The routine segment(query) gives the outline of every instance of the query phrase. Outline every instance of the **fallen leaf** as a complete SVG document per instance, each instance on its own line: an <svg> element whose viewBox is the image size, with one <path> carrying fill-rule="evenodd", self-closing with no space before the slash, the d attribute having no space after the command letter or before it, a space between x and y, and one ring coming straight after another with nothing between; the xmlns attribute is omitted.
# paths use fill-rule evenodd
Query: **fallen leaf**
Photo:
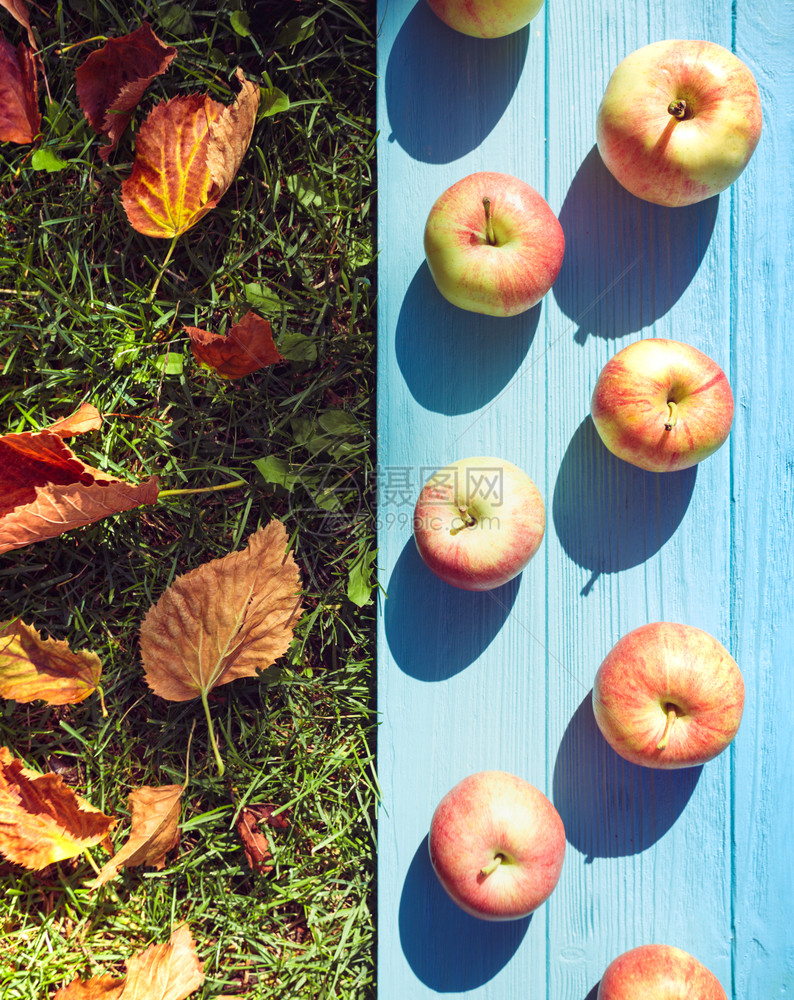
<svg viewBox="0 0 794 1000"><path fill-rule="evenodd" d="M0 624L0 696L23 703L41 699L52 705L76 704L87 698L98 686L101 673L101 662L96 653L88 651L73 653L65 641L50 638L42 639L38 631L20 620Z"/></svg>
<svg viewBox="0 0 794 1000"><path fill-rule="evenodd" d="M119 1000L124 986L125 978L116 978L109 975L95 977L85 982L78 979L57 991L54 996L53 1000Z"/></svg>
<svg viewBox="0 0 794 1000"><path fill-rule="evenodd" d="M57 434L63 438L70 437L89 432L100 428L103 421L99 410L93 405L83 402L74 413L66 417L58 419L48 426L48 430Z"/></svg>
<svg viewBox="0 0 794 1000"><path fill-rule="evenodd" d="M190 338L192 351L197 361L212 368L218 375L230 379L238 379L259 369L283 360L274 343L270 323L250 310L237 324L233 325L226 336L219 335L194 327L184 327Z"/></svg>
<svg viewBox="0 0 794 1000"><path fill-rule="evenodd" d="M274 865L268 864L272 857L267 836L260 828L261 823L276 829L289 829L289 823L283 813L275 814L275 806L267 804L244 806L237 819L236 826L242 840L247 861L252 869L262 875L272 871Z"/></svg>
<svg viewBox="0 0 794 1000"><path fill-rule="evenodd" d="M38 107L38 84L34 55L22 41L16 49L0 34L0 141L8 141L20 144L31 143L40 131L41 117Z"/></svg>
<svg viewBox="0 0 794 1000"><path fill-rule="evenodd" d="M23 0L0 0L0 6L7 10L21 26L25 28L31 48L36 52L38 51L36 40L31 27L27 5Z"/></svg>
<svg viewBox="0 0 794 1000"><path fill-rule="evenodd" d="M260 92L256 85L244 79L238 69L242 89L233 105L227 107L205 95L196 94L177 97L157 104L140 127L136 143L136 154L131 175L122 183L122 202L129 221L133 228L145 235L163 238L175 238L188 230L216 206L230 185L251 139Z"/></svg>
<svg viewBox="0 0 794 1000"><path fill-rule="evenodd" d="M177 578L147 613L140 628L140 643L146 682L155 694L173 702L201 698L210 728L210 736L220 774L224 770L214 738L207 698L212 689L241 677L250 677L272 665L288 648L300 610L300 575L292 553L288 551L285 525L275 519L249 537L246 548L211 561Z"/></svg>
<svg viewBox="0 0 794 1000"><path fill-rule="evenodd" d="M135 790L127 797L131 815L131 828L128 840L102 869L90 887L97 888L116 877L123 867L135 867L146 864L160 870L165 866L165 855L179 843L178 823L183 785L166 785L157 787L145 786Z"/></svg>
<svg viewBox="0 0 794 1000"><path fill-rule="evenodd" d="M38 432L11 433L0 437L0 553L53 537L117 513L155 502L159 492L156 476L137 486L108 475L82 462L63 441L64 436L81 433L96 426L95 418L82 407L73 417Z"/></svg>
<svg viewBox="0 0 794 1000"><path fill-rule="evenodd" d="M184 1000L204 983L203 965L198 959L193 939L187 924L182 924L173 931L169 942L152 946L130 958L126 963L127 974L118 980L108 976L95 977L85 982L78 979L58 991L52 1000Z"/></svg>
<svg viewBox="0 0 794 1000"><path fill-rule="evenodd" d="M143 22L138 29L127 35L109 39L103 47L91 53L76 70L76 84L78 100L86 118L95 131L108 137L109 143L100 148L100 157L105 161L115 148L144 92L153 79L165 72L177 55L177 49L164 43L156 36L147 22Z"/></svg>
<svg viewBox="0 0 794 1000"><path fill-rule="evenodd" d="M32 870L39 870L53 863L76 856L89 847L104 841L116 822L115 818L104 815L67 787L60 776L52 773L41 774L25 768L21 760L15 758L6 747L0 749L0 853L9 860Z"/></svg>

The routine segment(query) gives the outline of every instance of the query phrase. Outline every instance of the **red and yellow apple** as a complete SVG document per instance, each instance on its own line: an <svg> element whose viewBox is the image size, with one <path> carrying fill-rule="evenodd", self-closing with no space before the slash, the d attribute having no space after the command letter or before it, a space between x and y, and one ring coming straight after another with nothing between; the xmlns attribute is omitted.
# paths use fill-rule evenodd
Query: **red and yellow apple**
<svg viewBox="0 0 794 1000"><path fill-rule="evenodd" d="M530 22L543 6L543 0L428 0L430 6L439 18L452 28L467 35L482 38L493 38L505 36L522 28Z"/></svg>
<svg viewBox="0 0 794 1000"><path fill-rule="evenodd" d="M762 126L762 113L758 87L751 71L734 53L711 41L667 40L646 45L627 56L612 73L597 114L597 145L605 165L622 186L641 199L669 207L689 205L710 197L730 186L743 171L759 142Z"/></svg>
<svg viewBox="0 0 794 1000"><path fill-rule="evenodd" d="M440 293L453 304L467 310L494 316L512 316L522 313L538 303L552 286L561 268L564 252L564 235L559 222L546 201L530 185L510 175L493 172L478 172L461 179L440 195L431 208L424 231L424 249L431 274Z"/></svg>
<svg viewBox="0 0 794 1000"><path fill-rule="evenodd" d="M672 946L651 944L638 947L621 954L608 966L600 982L596 1000L727 1000L726 994L716 977L701 963L686 951Z"/></svg>
<svg viewBox="0 0 794 1000"><path fill-rule="evenodd" d="M486 920L510 920L527 916L548 898L559 880L565 852L565 832L559 813L544 794L523 779L503 771L491 770L469 775L452 788L439 803L432 818L429 837L429 849L432 865L445 891L466 913Z"/></svg>
<svg viewBox="0 0 794 1000"><path fill-rule="evenodd" d="M500 586L518 575L538 550L545 532L545 507L537 487L525 472L502 458L474 457L456 461L434 473L420 492L414 511L413 532L419 553L430 570L447 583L465 590L484 591Z"/></svg>
<svg viewBox="0 0 794 1000"><path fill-rule="evenodd" d="M599 376L591 398L591 414L599 436L609 450L622 459L646 470L660 472L681 470L696 464L718 449L728 437L733 420L734 404L730 384L719 365L698 349L675 340L650 338L629 344L606 363Z"/></svg>
<svg viewBox="0 0 794 1000"><path fill-rule="evenodd" d="M744 682L738 665L721 643L707 632L691 626L667 622L657 622L639 627L623 636L610 651L597 671L592 692L593 709L598 726L608 743L618 754L635 764L656 768L673 769L703 764L717 756L731 743L739 728L744 704Z"/></svg>

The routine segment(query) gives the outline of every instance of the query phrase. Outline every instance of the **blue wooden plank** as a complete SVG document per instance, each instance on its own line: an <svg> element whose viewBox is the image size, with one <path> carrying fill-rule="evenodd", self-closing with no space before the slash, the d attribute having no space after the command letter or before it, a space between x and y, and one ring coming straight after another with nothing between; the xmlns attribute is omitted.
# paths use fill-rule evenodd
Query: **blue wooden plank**
<svg viewBox="0 0 794 1000"><path fill-rule="evenodd" d="M550 1L527 29L505 40L483 42L450 32L421 1L382 0L379 9L379 351L378 396L380 563L386 593L379 615L379 773L384 798L379 820L379 990L382 999L443 993L488 998L531 996L591 1000L602 970L619 951L653 939L685 947L712 968L732 997L789 995L792 991L791 904L791 744L785 737L792 701L791 495L791 424L769 435L792 381L783 359L788 313L769 307L760 319L755 301L779 303L791 265L791 193L780 184L791 146L790 18L768 3L750 13L738 2L649 4L641 17L615 0L598 6ZM690 209L666 210L631 199L609 176L594 149L595 112L610 72L624 55L647 42L668 37L704 37L736 49L758 75L768 121L758 154L733 190ZM611 753L595 727L588 699L593 675L609 647L629 628L656 619L684 621L708 630L732 648L748 682L748 713L732 750L701 769L669 774L633 767ZM429 866L425 838L435 803L458 779L489 766L519 773L552 797L566 824L568 850L560 884L544 908L514 925L489 925L465 916L445 898ZM539 307L511 321L460 312L438 296L423 260L422 231L429 206L448 184L479 168L515 173L542 192L564 224L567 257L556 286ZM600 367L624 343L647 335L674 336L705 350L729 372L739 404L731 443L694 470L665 476L644 473L612 458L598 441L588 416L589 397ZM543 548L518 580L490 595L467 594L441 584L423 567L411 540L410 521L416 493L431 470L461 456L498 454L527 469L546 499L547 533Z"/></svg>

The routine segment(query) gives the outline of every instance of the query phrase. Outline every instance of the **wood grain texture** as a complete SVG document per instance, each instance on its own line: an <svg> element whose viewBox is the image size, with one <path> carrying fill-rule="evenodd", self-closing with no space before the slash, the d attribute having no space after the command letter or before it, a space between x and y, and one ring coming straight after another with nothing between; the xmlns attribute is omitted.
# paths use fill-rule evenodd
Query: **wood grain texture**
<svg viewBox="0 0 794 1000"><path fill-rule="evenodd" d="M634 5L549 0L528 28L507 39L485 42L457 35L437 20L423 0L379 0L379 341L378 402L380 569L386 594L380 606L378 680L380 785L378 907L380 1000L445 994L504 1000L520 997L593 1000L601 973L616 953L651 940L686 948L713 970L731 998L794 996L794 865L791 721L794 699L794 428L786 406L792 392L789 286L794 269L790 151L794 144L791 50L794 7L746 0ZM732 189L700 205L670 211L637 201L612 181L595 148L595 112L610 73L623 56L649 41L706 37L736 51L753 69L761 90L766 127L754 159ZM598 734L589 701L594 673L613 642L636 625L663 619L698 625L728 646L744 672L748 695L745 719L732 749L702 768L667 773L634 767L615 755ZM568 845L561 881L548 902L526 921L492 925L467 917L443 896L427 859L426 835L437 800L465 774L491 767L514 771L549 794L565 822ZM458 311L439 297L424 263L421 235L429 206L447 185L480 168L514 173L542 192L564 226L567 253L559 279L538 308L508 321ZM600 368L620 347L642 336L671 336L704 350L728 372L738 407L730 443L693 470L664 475L643 472L613 458L600 444L589 416L589 398ZM540 551L518 580L491 594L467 594L438 582L422 565L410 536L412 505L429 472L458 457L500 455L527 470L546 500L547 534Z"/></svg>

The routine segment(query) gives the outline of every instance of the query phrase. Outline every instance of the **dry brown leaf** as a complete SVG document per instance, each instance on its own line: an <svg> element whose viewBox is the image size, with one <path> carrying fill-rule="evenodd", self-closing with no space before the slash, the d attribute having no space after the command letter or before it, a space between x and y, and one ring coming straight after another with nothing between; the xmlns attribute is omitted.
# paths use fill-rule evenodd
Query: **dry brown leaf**
<svg viewBox="0 0 794 1000"><path fill-rule="evenodd" d="M101 673L101 662L96 653L88 651L72 653L66 641L49 638L42 639L38 631L20 620L0 624L0 697L23 703L41 699L52 705L77 704L89 696L98 686Z"/></svg>
<svg viewBox="0 0 794 1000"><path fill-rule="evenodd" d="M99 410L93 405L83 402L74 413L66 417L58 419L48 426L47 430L56 433L63 438L71 437L100 428L103 422Z"/></svg>
<svg viewBox="0 0 794 1000"><path fill-rule="evenodd" d="M25 768L21 760L15 758L6 747L0 749L0 853L9 860L32 870L40 870L55 862L76 856L89 847L104 841L116 822L115 818L104 815L67 787L60 776L52 773L41 774Z"/></svg>
<svg viewBox="0 0 794 1000"><path fill-rule="evenodd" d="M155 502L160 491L155 476L138 486L108 475L82 462L63 441L63 435L80 433L92 426L91 415L81 407L74 423L68 418L66 431L62 422L39 432L14 433L0 436L0 553L53 537L117 513Z"/></svg>
<svg viewBox="0 0 794 1000"><path fill-rule="evenodd" d="M242 88L233 104L224 108L220 116L209 124L209 141L207 149L207 165L214 184L219 191L218 199L228 190L238 171L251 140L261 95L260 87L245 78L239 67L235 75Z"/></svg>
<svg viewBox="0 0 794 1000"><path fill-rule="evenodd" d="M184 1000L204 983L203 965L198 959L193 939L187 924L182 924L173 931L169 943L154 945L131 957L126 963L127 973L123 979L114 979L108 976L96 977L84 982L77 979L56 993L53 1000Z"/></svg>
<svg viewBox="0 0 794 1000"><path fill-rule="evenodd" d="M187 231L216 206L232 181L250 141L260 96L259 88L243 78L238 70L243 87L232 107L226 107L205 95L187 95L160 102L149 114L138 132L132 174L122 183L122 202L130 224L144 235L172 239Z"/></svg>
<svg viewBox="0 0 794 1000"><path fill-rule="evenodd" d="M140 630L140 642L146 682L155 693L171 701L184 701L201 697L210 727L210 734L219 771L224 771L212 733L207 697L214 688L240 677L249 677L273 664L288 648L300 610L300 575L292 554L287 551L287 534L283 524L275 519L249 537L246 548L211 561L177 578L146 614Z"/></svg>
<svg viewBox="0 0 794 1000"><path fill-rule="evenodd" d="M78 100L85 116L95 131L109 138L110 143L100 148L100 156L104 161L116 147L141 97L151 81L166 71L177 54L176 48L166 45L156 36L147 22L143 22L139 28L127 35L109 39L103 47L91 53L75 72Z"/></svg>
<svg viewBox="0 0 794 1000"><path fill-rule="evenodd" d="M0 34L0 140L23 144L31 143L40 131L41 117L38 107L38 82L34 54L21 41L16 49Z"/></svg>
<svg viewBox="0 0 794 1000"><path fill-rule="evenodd" d="M261 828L261 823L276 829L289 829L289 823L283 812L275 815L275 806L268 804L244 806L237 819L236 826L242 840L247 861L254 871L265 874L273 870L273 865L268 863L272 858L268 838Z"/></svg>
<svg viewBox="0 0 794 1000"><path fill-rule="evenodd" d="M23 0L0 0L0 6L7 10L26 31L30 45L34 52L38 51L36 40L31 27L27 5Z"/></svg>
<svg viewBox="0 0 794 1000"><path fill-rule="evenodd" d="M250 310L237 324L233 325L226 336L216 334L194 327L184 327L190 338L192 351L197 361L210 367L220 376L230 379L238 379L259 369L283 360L274 343L270 323Z"/></svg>
<svg viewBox="0 0 794 1000"><path fill-rule="evenodd" d="M157 787L145 786L135 790L127 797L131 815L131 828L128 840L102 869L90 888L97 888L116 877L122 867L135 867L145 863L159 870L165 866L165 855L179 843L178 823L183 785L167 785Z"/></svg>

